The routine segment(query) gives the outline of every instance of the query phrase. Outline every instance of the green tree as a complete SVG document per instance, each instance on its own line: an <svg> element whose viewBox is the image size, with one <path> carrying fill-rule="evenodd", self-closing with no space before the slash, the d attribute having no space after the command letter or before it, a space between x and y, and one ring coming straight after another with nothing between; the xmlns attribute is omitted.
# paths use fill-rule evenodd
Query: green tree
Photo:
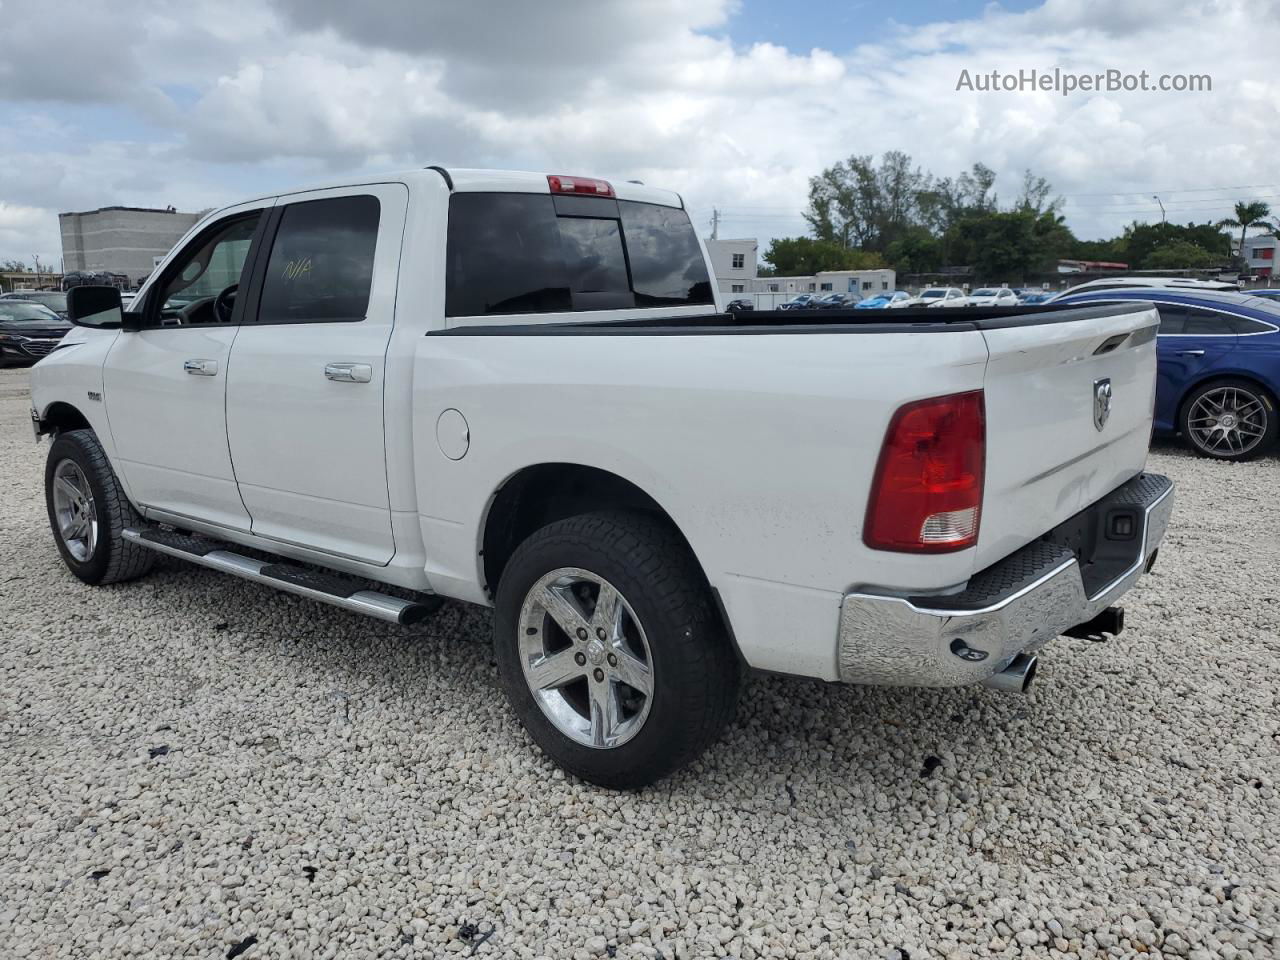
<svg viewBox="0 0 1280 960"><path fill-rule="evenodd" d="M1246 233L1249 228L1255 226L1270 226L1265 223L1271 212L1268 204L1260 201L1245 202L1241 201L1234 204L1234 217L1225 218L1217 223L1219 227L1240 228L1241 232L1240 255L1243 259Z"/></svg>
<svg viewBox="0 0 1280 960"><path fill-rule="evenodd" d="M847 248L836 242L806 237L792 237L773 239L762 257L779 276L808 275L827 270L848 270L875 269L885 266L884 260L878 253Z"/></svg>
<svg viewBox="0 0 1280 960"><path fill-rule="evenodd" d="M815 238L847 247L854 247L881 252L920 219L920 199L930 185L932 179L918 167L914 167L909 155L895 150L884 153L878 166L871 155L854 155L826 169L810 180L809 205L804 215Z"/></svg>
<svg viewBox="0 0 1280 960"><path fill-rule="evenodd" d="M27 265L22 261L12 259L8 259L0 263L0 270L7 272L27 272Z"/></svg>
<svg viewBox="0 0 1280 960"><path fill-rule="evenodd" d="M1221 258L1216 256L1197 244L1185 240L1179 239L1160 247L1147 257L1143 265L1142 269L1193 269L1209 267L1220 262Z"/></svg>
<svg viewBox="0 0 1280 960"><path fill-rule="evenodd" d="M1017 282L1031 273L1045 271L1069 249L1074 239L1060 217L1049 210L1037 215L1030 210L1018 209L1012 211L975 213L958 222L951 231L952 245L964 262L972 266L981 282Z"/></svg>
<svg viewBox="0 0 1280 960"><path fill-rule="evenodd" d="M898 273L904 274L927 273L935 272L942 263L942 243L924 226L916 226L909 229L889 246L886 255L889 262Z"/></svg>
<svg viewBox="0 0 1280 960"><path fill-rule="evenodd" d="M1217 225L1212 223L1179 225L1165 222L1150 224L1135 222L1126 227L1122 235L1109 241L1097 241L1076 244L1070 255L1073 259L1096 260L1107 260L1126 263L1133 269L1152 269L1169 268L1167 259L1157 258L1153 263L1153 257L1163 248L1178 244L1189 244L1200 248L1212 256L1214 262L1226 262L1230 256L1230 237Z"/></svg>

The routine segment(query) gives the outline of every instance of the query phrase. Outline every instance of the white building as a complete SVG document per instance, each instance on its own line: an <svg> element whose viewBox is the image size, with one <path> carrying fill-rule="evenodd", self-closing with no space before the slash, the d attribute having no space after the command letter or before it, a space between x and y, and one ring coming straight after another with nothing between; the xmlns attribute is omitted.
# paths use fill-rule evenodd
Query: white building
<svg viewBox="0 0 1280 960"><path fill-rule="evenodd" d="M782 302L802 293L852 293L864 298L895 289L896 275L892 269L825 271L810 276L762 277L758 275L758 241L754 238L733 239L706 239L705 243L718 288L725 300L740 298L754 298L757 309L770 309Z"/></svg>
<svg viewBox="0 0 1280 960"><path fill-rule="evenodd" d="M719 291L730 299L735 295L741 296L752 291L749 284L757 278L758 268L758 241L753 238L735 239L707 239L705 243Z"/></svg>
<svg viewBox="0 0 1280 960"><path fill-rule="evenodd" d="M203 213L181 213L172 208L160 209L112 206L90 211L59 213L64 271L103 271L126 275L133 283L152 272L156 257L162 257L202 217Z"/></svg>
<svg viewBox="0 0 1280 960"><path fill-rule="evenodd" d="M1277 248L1280 244L1275 234L1265 234L1256 236L1247 236L1244 241L1243 255L1248 267L1248 274L1270 278L1273 274L1277 258ZM1236 253L1240 253L1239 242L1235 241L1232 245Z"/></svg>

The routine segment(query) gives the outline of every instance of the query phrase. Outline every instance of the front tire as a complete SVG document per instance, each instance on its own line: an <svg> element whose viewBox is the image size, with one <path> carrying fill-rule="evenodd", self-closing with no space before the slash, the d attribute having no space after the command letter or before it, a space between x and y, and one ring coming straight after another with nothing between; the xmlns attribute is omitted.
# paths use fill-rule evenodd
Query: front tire
<svg viewBox="0 0 1280 960"><path fill-rule="evenodd" d="M1230 461L1250 460L1264 453L1274 445L1280 423L1274 401L1269 393L1250 381L1235 378L1218 380L1200 386L1188 396L1182 407L1179 426L1184 439L1201 456Z"/></svg>
<svg viewBox="0 0 1280 960"><path fill-rule="evenodd" d="M517 548L502 574L496 597L495 652L504 692L523 725L546 755L571 774L597 785L618 789L640 789L692 761L718 738L736 708L741 670L711 600L705 578L685 543L666 522L641 513L600 512L560 520L535 532Z"/></svg>
<svg viewBox="0 0 1280 960"><path fill-rule="evenodd" d="M59 552L70 571L86 584L98 585L131 580L146 574L154 564L154 553L124 539L121 532L127 527L137 525L140 519L125 495L103 449L92 431L83 429L59 433L52 443L46 463L45 482L47 508L50 524Z"/></svg>

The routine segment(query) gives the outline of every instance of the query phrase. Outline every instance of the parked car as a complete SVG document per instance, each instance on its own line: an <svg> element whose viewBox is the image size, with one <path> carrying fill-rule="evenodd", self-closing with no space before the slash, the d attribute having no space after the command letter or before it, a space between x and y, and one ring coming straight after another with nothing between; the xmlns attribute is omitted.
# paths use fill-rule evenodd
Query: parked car
<svg viewBox="0 0 1280 960"><path fill-rule="evenodd" d="M535 743L573 775L615 788L639 787L694 759L732 718L745 666L832 681L1023 690L1035 674L1037 650L1057 634L1118 632L1117 602L1152 562L1172 509L1171 482L1145 472L1155 366L1156 309L1144 303L1044 311L1011 324L1003 311L911 313L870 326L835 316L758 314L740 324L717 308L707 259L677 193L587 178L433 167L256 199L209 214L163 259L126 313L115 287L77 286L69 296L75 329L31 374L35 434L51 436L44 482L52 534L68 570L89 585L136 579L160 553L390 622L415 623L448 598L495 607L494 650L501 687ZM497 729L489 750L516 742Z"/></svg>
<svg viewBox="0 0 1280 960"><path fill-rule="evenodd" d="M1049 303L1065 296L1081 293L1107 290L1164 288L1197 291L1240 292L1239 284L1222 281L1200 280L1174 277L1170 278L1142 277L1141 276L1102 278L1073 286L1051 298Z"/></svg>
<svg viewBox="0 0 1280 960"><path fill-rule="evenodd" d="M858 295L850 293L831 293L818 299L812 306L817 309L853 309L860 300Z"/></svg>
<svg viewBox="0 0 1280 960"><path fill-rule="evenodd" d="M31 364L52 352L62 338L71 328L71 324L40 303L0 297L0 367L15 363Z"/></svg>
<svg viewBox="0 0 1280 960"><path fill-rule="evenodd" d="M1226 460L1247 460L1261 455L1274 445L1278 430L1277 399L1280 393L1280 307L1274 300L1241 293L1155 288L1125 290L1094 291L1056 299L1054 304L1073 304L1153 302L1160 314L1155 429L1160 434L1179 434L1200 455Z"/></svg>
<svg viewBox="0 0 1280 960"><path fill-rule="evenodd" d="M750 311L755 309L754 301L750 298L740 298L729 301L726 307L727 311L734 312Z"/></svg>
<svg viewBox="0 0 1280 960"><path fill-rule="evenodd" d="M1035 305L1044 303L1048 301L1052 298L1053 294L1045 291L1028 291L1019 297L1019 304L1024 305Z"/></svg>
<svg viewBox="0 0 1280 960"><path fill-rule="evenodd" d="M966 306L1007 307L1017 306L1019 301L1015 291L1007 287L999 288L988 287L975 290L967 297Z"/></svg>
<svg viewBox="0 0 1280 960"><path fill-rule="evenodd" d="M890 304L894 308L912 307L941 308L964 307L967 301L964 292L958 288L951 287L927 288L917 296Z"/></svg>
<svg viewBox="0 0 1280 960"><path fill-rule="evenodd" d="M777 310L801 310L813 308L814 302L817 298L815 294L801 294L777 306Z"/></svg>
<svg viewBox="0 0 1280 960"><path fill-rule="evenodd" d="M883 293L861 300L854 309L882 309L891 307L899 302L910 299L910 294L904 291L892 291Z"/></svg>
<svg viewBox="0 0 1280 960"><path fill-rule="evenodd" d="M1261 288L1247 291L1249 295L1271 300L1280 300L1280 288Z"/></svg>
<svg viewBox="0 0 1280 960"><path fill-rule="evenodd" d="M15 291L0 295L0 301L7 300L18 300L39 303L47 307L64 319L67 315L67 297L65 293L54 291Z"/></svg>

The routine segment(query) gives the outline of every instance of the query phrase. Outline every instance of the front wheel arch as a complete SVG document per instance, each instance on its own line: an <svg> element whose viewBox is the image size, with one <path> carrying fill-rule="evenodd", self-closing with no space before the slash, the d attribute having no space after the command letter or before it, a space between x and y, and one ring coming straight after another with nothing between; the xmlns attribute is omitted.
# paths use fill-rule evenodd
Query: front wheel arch
<svg viewBox="0 0 1280 960"><path fill-rule="evenodd" d="M92 426L86 416L74 405L65 401L55 401L48 406L39 420L39 431L41 435L58 433L81 429L92 430Z"/></svg>

